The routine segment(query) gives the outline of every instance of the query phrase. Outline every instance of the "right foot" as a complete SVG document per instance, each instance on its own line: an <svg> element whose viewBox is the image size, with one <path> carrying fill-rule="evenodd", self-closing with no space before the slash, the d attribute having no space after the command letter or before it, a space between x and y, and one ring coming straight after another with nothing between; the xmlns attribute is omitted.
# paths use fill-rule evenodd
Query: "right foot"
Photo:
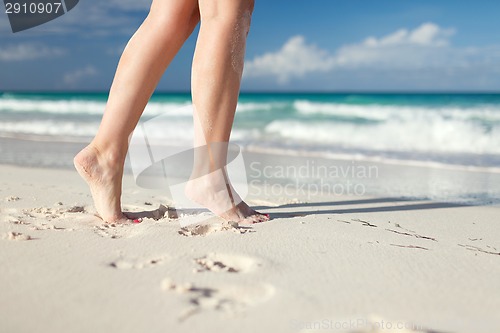
<svg viewBox="0 0 500 333"><path fill-rule="evenodd" d="M231 221L243 224L250 224L268 221L270 219L268 214L263 214L254 210L243 201L235 191L231 184L226 184L226 177L219 171L197 178L189 180L186 186L185 193L188 198L208 209L226 221Z"/></svg>
<svg viewBox="0 0 500 333"><path fill-rule="evenodd" d="M113 223L127 222L128 220L122 212L120 204L123 169L123 167L116 158L109 157L104 155L92 145L88 145L74 157L74 164L76 169L82 178L86 181L90 188L96 210L100 218L106 222Z"/></svg>

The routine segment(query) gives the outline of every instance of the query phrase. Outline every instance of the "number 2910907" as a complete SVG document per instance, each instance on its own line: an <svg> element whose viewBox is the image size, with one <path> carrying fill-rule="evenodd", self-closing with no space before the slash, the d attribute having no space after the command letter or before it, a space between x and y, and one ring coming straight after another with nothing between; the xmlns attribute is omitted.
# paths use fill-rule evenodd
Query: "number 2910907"
<svg viewBox="0 0 500 333"><path fill-rule="evenodd" d="M7 2L5 5L6 10L6 14L56 14L65 10L62 7L62 2L46 3L38 3L34 2L28 3L11 3Z"/></svg>

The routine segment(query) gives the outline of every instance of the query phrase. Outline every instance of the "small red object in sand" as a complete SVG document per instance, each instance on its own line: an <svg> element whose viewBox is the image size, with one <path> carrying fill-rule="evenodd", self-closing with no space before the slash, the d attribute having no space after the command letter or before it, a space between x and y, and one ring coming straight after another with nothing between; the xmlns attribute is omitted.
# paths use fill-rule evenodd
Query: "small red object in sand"
<svg viewBox="0 0 500 333"><path fill-rule="evenodd" d="M135 223L139 223L142 221L139 219L134 219L133 222Z"/></svg>

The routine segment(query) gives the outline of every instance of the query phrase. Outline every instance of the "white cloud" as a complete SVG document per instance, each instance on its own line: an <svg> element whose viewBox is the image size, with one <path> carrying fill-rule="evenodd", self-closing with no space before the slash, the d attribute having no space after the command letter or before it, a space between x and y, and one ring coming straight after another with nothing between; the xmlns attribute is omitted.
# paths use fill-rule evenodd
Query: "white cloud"
<svg viewBox="0 0 500 333"><path fill-rule="evenodd" d="M401 29L393 33L378 39L374 37L367 38L362 43L343 46L334 55L336 68L346 68L375 67L379 69L409 69L426 68L440 66L451 60L450 57L455 58L451 51L449 38L455 34L454 29L444 29L433 23L425 23L413 30Z"/></svg>
<svg viewBox="0 0 500 333"><path fill-rule="evenodd" d="M61 56L65 54L65 50L60 48L50 47L35 43L22 43L20 44L7 46L0 49L0 61L8 62L32 60L37 59L44 58L57 57Z"/></svg>
<svg viewBox="0 0 500 333"><path fill-rule="evenodd" d="M96 69L93 66L89 65L88 66L69 72L65 74L63 79L65 84L67 84L71 86L75 86L78 83L83 79L90 77L96 76L98 73Z"/></svg>
<svg viewBox="0 0 500 333"><path fill-rule="evenodd" d="M245 64L245 76L276 76L279 82L284 83L288 81L292 77L301 77L307 74L315 72L323 72L331 70L335 62L334 58L328 54L328 52L320 49L316 46L306 44L304 36L296 36L289 39L280 50L274 53L266 53Z"/></svg>
<svg viewBox="0 0 500 333"><path fill-rule="evenodd" d="M401 29L380 38L370 37L359 43L342 46L334 52L329 52L307 42L303 36L295 36L289 39L280 50L261 55L246 63L245 77L275 77L279 83L285 83L294 78L300 78L312 73L326 73L337 70L347 69L406 70L429 69L443 67L449 68L453 66L469 66L472 60L470 57L479 53L470 49L453 49L450 45L450 39L455 33L454 29L445 29L433 23L425 23L412 30Z"/></svg>
<svg viewBox="0 0 500 333"><path fill-rule="evenodd" d="M372 37L367 38L361 45L372 47L394 45L409 45L432 46L445 46L449 44L449 38L455 34L454 29L443 29L433 23L425 23L411 31L405 29L401 29L393 33L379 39Z"/></svg>

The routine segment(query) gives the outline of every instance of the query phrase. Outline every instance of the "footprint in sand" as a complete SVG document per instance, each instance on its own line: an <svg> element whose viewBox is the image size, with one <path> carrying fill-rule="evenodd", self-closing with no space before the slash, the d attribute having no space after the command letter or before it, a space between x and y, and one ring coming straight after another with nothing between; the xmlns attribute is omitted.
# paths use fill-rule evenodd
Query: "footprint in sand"
<svg viewBox="0 0 500 333"><path fill-rule="evenodd" d="M131 205L125 207L127 217L132 220L137 219L150 219L156 221L158 221L165 218L168 219L176 218L175 210L161 204L160 204L158 208L153 210L145 211L141 211L139 207L133 206L129 206ZM145 202L146 205L151 205L153 204Z"/></svg>
<svg viewBox="0 0 500 333"><path fill-rule="evenodd" d="M9 222L18 225L31 225L30 229L35 231L44 230L62 230L71 231L72 229L57 227L49 222L65 217L65 210L61 208L37 207L36 208L24 209L21 211L22 215L19 215L17 211L13 211L10 213L17 213L13 214L9 217Z"/></svg>
<svg viewBox="0 0 500 333"><path fill-rule="evenodd" d="M144 258L126 258L122 257L108 264L110 266L117 269L138 269L149 268L161 265L165 263L170 257L166 255L158 256Z"/></svg>
<svg viewBox="0 0 500 333"><path fill-rule="evenodd" d="M50 220L63 217L64 211L62 208L53 209L55 208L43 207L37 207L35 208L27 209L23 210L24 215L31 218L36 218L40 219L41 218L45 219Z"/></svg>
<svg viewBox="0 0 500 333"><path fill-rule="evenodd" d="M3 200L7 202L19 201L20 199L19 197L15 196L10 196L8 197L7 197Z"/></svg>
<svg viewBox="0 0 500 333"><path fill-rule="evenodd" d="M50 224L42 223L38 223L40 224L33 225L31 228L31 229L36 231L45 230L55 230L59 231L63 230L67 231L71 231L74 229L67 229L62 227L58 227L54 225Z"/></svg>
<svg viewBox="0 0 500 333"><path fill-rule="evenodd" d="M30 223L24 220L23 217L16 214L17 210L16 212L15 210L10 212L15 214L6 216L6 222L8 222L17 225L26 225L24 226L30 225Z"/></svg>
<svg viewBox="0 0 500 333"><path fill-rule="evenodd" d="M25 217L35 219L39 219L52 220L62 218L67 216L66 213L84 213L85 211L84 207L80 206L73 206L67 209L60 207L56 208L46 207L38 207L27 209L21 210Z"/></svg>
<svg viewBox="0 0 500 333"><path fill-rule="evenodd" d="M195 272L205 272L207 271L214 272L245 273L250 272L257 268L263 265L255 259L247 256L233 254L215 253L211 253L199 258L194 259L195 263L199 265Z"/></svg>
<svg viewBox="0 0 500 333"><path fill-rule="evenodd" d="M179 319L181 321L185 320L197 313L204 311L214 311L231 314L235 314L244 311L246 308L258 305L271 299L275 292L274 286L267 284L258 284L240 285L228 284L221 287L199 287L189 283L177 284L166 278L162 283L162 288L164 291L173 292L186 296L189 306L180 314Z"/></svg>
<svg viewBox="0 0 500 333"><path fill-rule="evenodd" d="M205 236L216 232L225 231L229 231L240 234L244 234L248 232L255 232L249 227L244 227L240 226L235 222L225 222L227 221L221 223L217 222L206 223L200 224L190 225L186 227L181 228L178 232L180 235L188 237L199 236Z"/></svg>
<svg viewBox="0 0 500 333"><path fill-rule="evenodd" d="M66 210L66 212L71 213L84 213L86 212L85 207L76 205L77 206L73 206Z"/></svg>
<svg viewBox="0 0 500 333"><path fill-rule="evenodd" d="M18 232L9 232L2 235L2 238L7 240L14 241L22 241L33 240L33 238L29 235Z"/></svg>
<svg viewBox="0 0 500 333"><path fill-rule="evenodd" d="M137 229L137 225L113 223L103 223L94 226L94 233L101 237L106 238L112 239L129 238L139 233Z"/></svg>

